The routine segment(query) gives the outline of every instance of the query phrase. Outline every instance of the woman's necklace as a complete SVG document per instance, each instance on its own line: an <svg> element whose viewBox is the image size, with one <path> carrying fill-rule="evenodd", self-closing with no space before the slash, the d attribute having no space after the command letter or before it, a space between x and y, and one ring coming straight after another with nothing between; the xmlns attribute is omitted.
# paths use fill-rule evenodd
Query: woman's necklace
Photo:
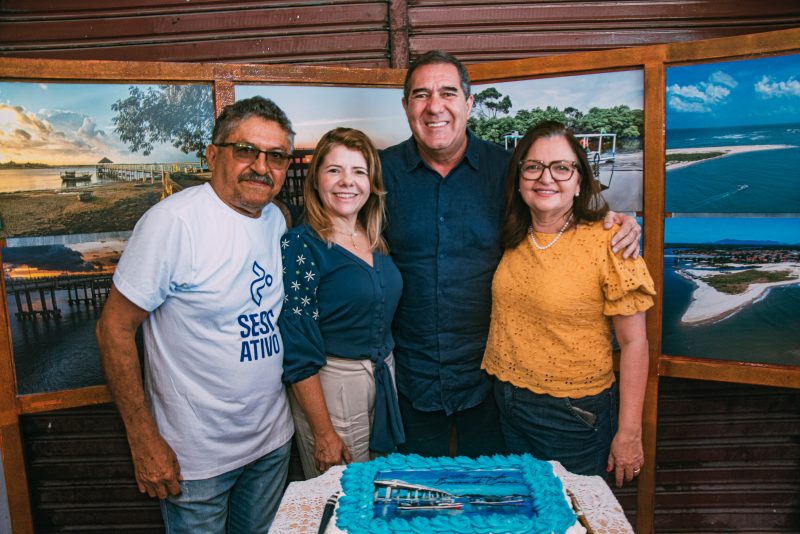
<svg viewBox="0 0 800 534"><path fill-rule="evenodd" d="M529 233L530 239L532 243L537 250L546 250L553 246L559 240L570 223L572 218L571 214L570 216L558 232L555 238L548 244L543 246L538 243L535 238L534 233L533 224L529 228Z"/></svg>
<svg viewBox="0 0 800 534"><path fill-rule="evenodd" d="M338 230L335 229L334 232L340 235L347 236L349 236L353 247L357 250L359 249L358 245L356 241L356 237L358 236L358 231L356 230L351 231L353 232L345 232Z"/></svg>

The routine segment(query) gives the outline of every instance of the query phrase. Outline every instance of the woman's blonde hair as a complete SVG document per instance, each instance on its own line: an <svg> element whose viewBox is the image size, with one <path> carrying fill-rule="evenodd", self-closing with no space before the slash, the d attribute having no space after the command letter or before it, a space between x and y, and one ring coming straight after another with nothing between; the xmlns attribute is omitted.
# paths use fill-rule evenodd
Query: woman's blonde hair
<svg viewBox="0 0 800 534"><path fill-rule="evenodd" d="M370 186L370 193L366 202L357 215L358 222L365 230L371 248L387 255L388 247L382 236L383 227L385 222L385 190L383 185L380 161L376 148L366 134L356 129L338 127L324 134L315 148L304 185L305 213L305 222L311 228L331 247L334 242L333 225L321 201L318 190L320 169L325 158L335 146L343 146L351 150L357 150L362 154L366 162Z"/></svg>

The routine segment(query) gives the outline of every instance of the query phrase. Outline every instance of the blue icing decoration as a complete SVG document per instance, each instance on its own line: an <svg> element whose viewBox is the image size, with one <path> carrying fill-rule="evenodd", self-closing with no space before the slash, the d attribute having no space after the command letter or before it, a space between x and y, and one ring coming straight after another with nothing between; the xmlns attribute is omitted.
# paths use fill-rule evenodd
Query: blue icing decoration
<svg viewBox="0 0 800 534"><path fill-rule="evenodd" d="M337 515L337 526L350 534L395 533L410 534L436 532L458 532L523 534L528 533L549 533L562 534L575 523L576 517L564 499L561 482L554 474L549 463L540 461L527 454L506 456L485 456L474 459L463 457L426 458L416 455L392 454L369 462L348 465L341 480L345 495L340 499ZM536 516L531 518L521 514L457 515L440 514L430 518L417 516L409 520L397 517L386 520L374 517L373 499L374 491L374 481L379 471L409 471L430 469L460 471L478 469L506 469L519 471L528 489Z"/></svg>

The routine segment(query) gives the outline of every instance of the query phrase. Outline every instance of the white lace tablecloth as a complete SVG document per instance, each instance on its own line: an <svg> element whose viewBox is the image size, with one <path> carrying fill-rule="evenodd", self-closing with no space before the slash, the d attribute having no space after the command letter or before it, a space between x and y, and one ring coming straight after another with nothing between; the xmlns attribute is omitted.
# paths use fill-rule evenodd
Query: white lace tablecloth
<svg viewBox="0 0 800 534"><path fill-rule="evenodd" d="M291 483L285 493L269 534L295 534L302 533L317 534L324 506L330 496L341 490L340 478L345 466L334 466L321 476L305 481ZM569 473L557 462L552 462L554 471L561 479L565 487L574 494L589 524L596 534L635 534L616 498L604 480L596 476L583 476Z"/></svg>

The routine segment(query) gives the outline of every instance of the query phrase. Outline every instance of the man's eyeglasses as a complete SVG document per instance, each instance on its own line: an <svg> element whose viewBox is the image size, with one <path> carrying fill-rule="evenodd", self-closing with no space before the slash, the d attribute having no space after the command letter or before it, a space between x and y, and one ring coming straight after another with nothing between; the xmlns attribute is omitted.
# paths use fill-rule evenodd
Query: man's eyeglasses
<svg viewBox="0 0 800 534"><path fill-rule="evenodd" d="M283 170L287 168L293 155L277 150L261 150L254 146L247 143L214 143L219 147L231 147L234 158L239 161L246 163L251 164L258 158L261 153L264 153L266 162L269 167L278 170Z"/></svg>
<svg viewBox="0 0 800 534"><path fill-rule="evenodd" d="M526 180L533 181L541 179L545 169L549 169L551 177L555 181L567 181L573 176L575 169L576 162L565 161L563 160L552 161L548 164L538 160L521 160L520 167L521 177Z"/></svg>

